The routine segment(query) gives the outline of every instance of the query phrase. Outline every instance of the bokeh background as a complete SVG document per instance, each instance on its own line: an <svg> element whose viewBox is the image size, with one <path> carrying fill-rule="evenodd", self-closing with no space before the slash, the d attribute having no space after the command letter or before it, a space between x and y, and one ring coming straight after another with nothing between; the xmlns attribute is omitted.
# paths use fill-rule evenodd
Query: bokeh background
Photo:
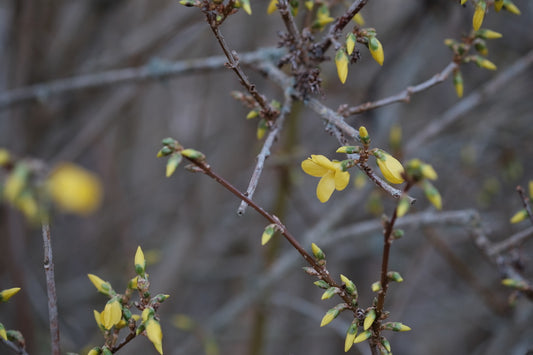
<svg viewBox="0 0 533 355"><path fill-rule="evenodd" d="M248 110L230 97L229 91L242 89L232 71L222 68L202 73L74 91L29 102L0 109L0 144L19 156L39 158L52 165L60 161L73 161L99 174L105 189L105 201L97 213L86 218L58 213L51 222L63 350L82 353L103 341L93 318L93 309L103 310L106 300L90 283L86 273L95 273L120 290L133 275L133 256L139 244L149 257L148 270L153 291L172 295L160 308L165 354L342 354L345 331L351 319L343 314L327 327L319 328L321 316L336 302L319 300L322 292L311 284L314 280L300 270L304 260L281 238L268 247L260 247L260 236L267 223L251 210L237 217L238 200L206 177L179 169L171 179L164 178L164 161L155 158L162 138L170 136L205 153L214 170L245 191L262 143L255 138L257 121L244 119ZM394 125L403 127L403 147L393 153L403 159L419 157L432 164L440 176L436 184L442 195L444 211L476 209L491 240L499 241L527 227L527 222L512 226L508 219L522 206L515 188L533 179L533 108L530 66L430 139L409 146L410 140L460 103L450 80L412 97L411 102L392 105L346 119L352 126L366 125L376 146L390 151L388 135ZM223 54L199 11L170 0L150 1L142 0L3 0L0 4L0 92L61 78L145 65L156 60L177 61ZM532 302L520 298L515 307L500 312L484 303L484 296L505 307L510 290L501 286L498 271L476 248L464 226L439 225L406 227L406 236L393 244L391 266L405 277L402 284L392 285L386 305L393 319L409 325L414 331L389 336L395 354L525 354L533 349ZM254 200L280 217L300 241L323 243L331 273L348 275L359 288L362 306L370 306L373 296L369 286L379 278L382 236L378 223L381 214L393 211L392 199L369 184L358 190L353 184L323 205L315 198L316 179L302 173L299 163L312 153L336 158L337 140L326 132L317 114L298 103L268 161ZM361 59L351 67L346 85L340 85L333 62L322 64L324 95L318 98L334 110L341 104L355 105L392 95L441 71L451 60L451 51L442 43L445 38L458 38L470 30L473 6L447 0L371 1L362 12L368 26L376 28L385 50L385 66L379 67L361 45ZM20 214L3 204L0 208L0 289L19 286L23 290L0 309L0 321L8 328L23 331L30 354L49 354L46 293L40 230L27 225ZM466 97L483 89L484 85L532 50L533 1L516 0L522 16L489 11L482 26L503 33L503 38L489 42L489 59L499 67L495 73L470 64L463 67ZM277 45L282 24L278 14L266 15L267 1L252 1L253 16L239 12L221 27L230 46L240 53ZM282 102L283 92L252 69L246 69L259 91ZM341 228L363 222L373 223L374 227L329 243L328 238ZM127 354L156 353L146 338L136 339L120 352ZM531 241L515 252L525 264L525 277L533 278ZM418 200L412 212L435 212L420 190L412 190ZM192 332L175 327L177 314L185 314L197 324ZM353 353L369 354L367 345L354 346ZM446 253L452 253L457 262L446 261Z"/></svg>

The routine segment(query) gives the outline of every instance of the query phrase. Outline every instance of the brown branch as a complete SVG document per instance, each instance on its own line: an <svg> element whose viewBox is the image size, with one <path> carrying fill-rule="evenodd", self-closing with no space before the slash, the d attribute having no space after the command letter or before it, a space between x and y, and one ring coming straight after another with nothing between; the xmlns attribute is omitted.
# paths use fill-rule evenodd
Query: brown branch
<svg viewBox="0 0 533 355"><path fill-rule="evenodd" d="M412 95L426 90L446 80L453 71L458 67L456 63L451 62L440 72L436 74L431 78L421 83L414 86L410 86L398 93L389 97L372 102L368 102L352 107L346 109L342 111L343 116L346 117L350 115L354 115L387 105L399 102L409 103Z"/></svg>
<svg viewBox="0 0 533 355"><path fill-rule="evenodd" d="M0 110L16 105L32 101L45 101L49 98L74 91L151 80L155 80L193 73L203 73L209 70L217 70L223 68L228 59L224 56L215 56L211 57L172 62L160 61L153 61L140 67L127 68L65 78L14 89L9 91L0 92ZM239 59L241 63L250 64L262 60L269 60L276 61L284 54L284 49L270 48L265 48L256 51L242 54Z"/></svg>
<svg viewBox="0 0 533 355"><path fill-rule="evenodd" d="M251 83L247 76L241 68L239 64L239 58L236 52L230 49L223 36L219 28L219 24L216 19L216 15L208 10L203 10L204 14L211 29L214 35L228 60L227 66L234 71L238 78L240 83L255 100L261 108L262 114L267 121L273 121L276 117L278 113L266 100L264 96L257 92L255 85Z"/></svg>
<svg viewBox="0 0 533 355"><path fill-rule="evenodd" d="M276 225L280 232L285 238L296 250L303 258L318 274L318 278L327 282L330 287L336 287L341 289L341 287L330 275L325 266L318 263L313 256L308 253L288 230L284 224L276 217L267 212L260 206L246 196L231 184L212 170L209 165L202 161L185 157L190 161L204 173L240 199L244 201L271 223ZM356 309L352 302L352 296L344 292L337 294L343 299L346 304L348 309L352 310L355 314Z"/></svg>
<svg viewBox="0 0 533 355"><path fill-rule="evenodd" d="M46 279L48 298L48 303L49 319L52 351L51 352L52 355L60 355L60 345L59 341L60 339L58 315L57 300L55 282L53 258L52 251L50 227L48 222L42 222L42 230L44 253L44 267Z"/></svg>

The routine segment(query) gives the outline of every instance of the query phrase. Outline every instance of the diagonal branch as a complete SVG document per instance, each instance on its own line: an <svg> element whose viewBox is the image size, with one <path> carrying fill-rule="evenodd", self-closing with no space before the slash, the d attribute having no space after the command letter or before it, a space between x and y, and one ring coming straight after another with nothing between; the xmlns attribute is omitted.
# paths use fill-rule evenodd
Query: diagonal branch
<svg viewBox="0 0 533 355"><path fill-rule="evenodd" d="M280 133L286 118L292 110L293 99L291 95L292 90L292 86L290 86L285 89L285 101L279 115L269 133L257 158L257 162L246 192L244 195L251 199L252 199L264 167L265 160L270 156L272 146L278 137ZM243 199L237 212L238 215L243 216L248 205Z"/></svg>
<svg viewBox="0 0 533 355"><path fill-rule="evenodd" d="M172 62L153 60L144 66L112 70L60 79L15 89L8 91L0 92L0 110L19 104L37 100L45 101L49 98L74 91L151 80L155 80L193 73L201 73L211 70L217 70L223 68L228 59L224 55ZM256 51L242 54L239 59L241 63L250 64L262 60L278 60L284 53L284 49L270 48L264 48Z"/></svg>
<svg viewBox="0 0 533 355"><path fill-rule="evenodd" d="M440 72L436 74L431 78L421 83L414 86L410 86L398 93L389 97L379 100L371 102L367 102L356 106L345 109L342 113L345 118L350 115L354 115L380 107L399 102L404 102L406 103L410 101L412 95L426 90L446 80L453 71L458 67L456 63L451 62Z"/></svg>
<svg viewBox="0 0 533 355"><path fill-rule="evenodd" d="M60 346L59 342L60 338L56 290L55 283L54 266L52 252L50 225L46 222L42 222L42 231L44 251L44 266L46 279L48 298L49 322L51 339L52 355L60 355Z"/></svg>

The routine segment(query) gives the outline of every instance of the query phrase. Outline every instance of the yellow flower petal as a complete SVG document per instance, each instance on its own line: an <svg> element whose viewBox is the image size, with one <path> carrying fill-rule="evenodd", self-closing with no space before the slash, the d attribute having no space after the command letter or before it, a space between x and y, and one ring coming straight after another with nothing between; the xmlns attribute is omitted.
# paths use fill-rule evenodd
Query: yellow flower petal
<svg viewBox="0 0 533 355"><path fill-rule="evenodd" d="M349 182L350 176L349 172L343 172L339 170L338 169L335 173L334 179L335 183L335 189L339 191L341 191L346 188Z"/></svg>
<svg viewBox="0 0 533 355"><path fill-rule="evenodd" d="M94 212L100 204L102 197L102 190L100 182L97 176L90 172L80 167L70 163L64 163L57 166L48 178L47 185L48 190L52 198L59 208L65 211L85 215Z"/></svg>
<svg viewBox="0 0 533 355"><path fill-rule="evenodd" d="M112 289L110 283L103 280L97 276L93 274L89 274L86 276L88 276L90 280L99 292L108 295Z"/></svg>
<svg viewBox="0 0 533 355"><path fill-rule="evenodd" d="M318 199L323 203L328 201L332 194L335 189L335 175L333 171L328 171L321 179L317 185L316 194Z"/></svg>
<svg viewBox="0 0 533 355"><path fill-rule="evenodd" d="M309 175L317 177L321 177L325 175L329 170L320 165L316 163L310 158L306 159L308 160L304 160L301 164L301 166L305 173L309 174Z"/></svg>

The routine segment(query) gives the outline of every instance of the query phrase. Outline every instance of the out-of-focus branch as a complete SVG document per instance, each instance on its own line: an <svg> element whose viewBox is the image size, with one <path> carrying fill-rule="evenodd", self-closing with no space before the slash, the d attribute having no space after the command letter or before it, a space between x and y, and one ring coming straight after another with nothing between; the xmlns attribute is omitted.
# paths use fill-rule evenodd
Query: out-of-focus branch
<svg viewBox="0 0 533 355"><path fill-rule="evenodd" d="M60 338L56 290L52 249L50 227L48 222L42 222L42 231L44 251L44 266L46 279L48 298L49 323L50 327L51 343L51 355L60 355L60 344L59 342Z"/></svg>
<svg viewBox="0 0 533 355"><path fill-rule="evenodd" d="M264 167L265 160L270 156L272 145L278 137L280 133L286 118L290 113L292 109L293 98L291 94L292 90L292 85L285 88L285 100L279 115L271 129L258 156L256 165L247 189L245 194L248 198L252 199ZM243 215L245 212L248 205L244 200L242 200L237 212L238 215Z"/></svg>
<svg viewBox="0 0 533 355"><path fill-rule="evenodd" d="M4 339L0 337L0 342L1 342L11 349L17 354L22 355L29 355L25 348L20 347L16 344L11 341L7 340L4 340Z"/></svg>
<svg viewBox="0 0 533 355"><path fill-rule="evenodd" d="M224 68L228 58L222 56L215 56L211 57L171 62L159 60L153 60L149 63L141 67L113 70L61 79L2 92L0 92L0 109L4 109L14 105L34 100L45 101L49 98L74 91L149 80L160 79ZM249 64L262 60L278 60L285 51L277 48L264 48L256 51L242 54L239 58L240 63Z"/></svg>
<svg viewBox="0 0 533 355"><path fill-rule="evenodd" d="M529 199L526 193L522 187L518 185L516 189L520 197L524 208L527 212L529 218L532 223L533 221L533 216L529 203Z"/></svg>
<svg viewBox="0 0 533 355"><path fill-rule="evenodd" d="M494 256L505 252L517 247L523 243L527 240L533 237L533 227L530 227L517 233L498 243L492 244L487 250L489 256Z"/></svg>
<svg viewBox="0 0 533 355"><path fill-rule="evenodd" d="M417 85L411 86L396 94L386 98L371 102L367 102L359 105L342 110L342 114L345 118L350 115L354 115L380 107L399 102L409 102L412 95L426 90L446 80L453 71L457 67L457 63L451 62L443 70L427 80Z"/></svg>
<svg viewBox="0 0 533 355"><path fill-rule="evenodd" d="M427 141L441 132L447 127L462 117L466 113L484 101L488 97L492 97L508 83L517 76L521 74L533 64L533 50L529 52L487 83L479 90L473 92L446 111L440 118L434 120L426 127L410 138L406 148L406 152L413 152L416 148L421 147Z"/></svg>
<svg viewBox="0 0 533 355"><path fill-rule="evenodd" d="M296 47L304 64L307 65L309 64L309 59L307 50L304 47L301 34L296 25L294 18L290 12L287 0L279 0L277 5L281 16L289 34L293 39Z"/></svg>

